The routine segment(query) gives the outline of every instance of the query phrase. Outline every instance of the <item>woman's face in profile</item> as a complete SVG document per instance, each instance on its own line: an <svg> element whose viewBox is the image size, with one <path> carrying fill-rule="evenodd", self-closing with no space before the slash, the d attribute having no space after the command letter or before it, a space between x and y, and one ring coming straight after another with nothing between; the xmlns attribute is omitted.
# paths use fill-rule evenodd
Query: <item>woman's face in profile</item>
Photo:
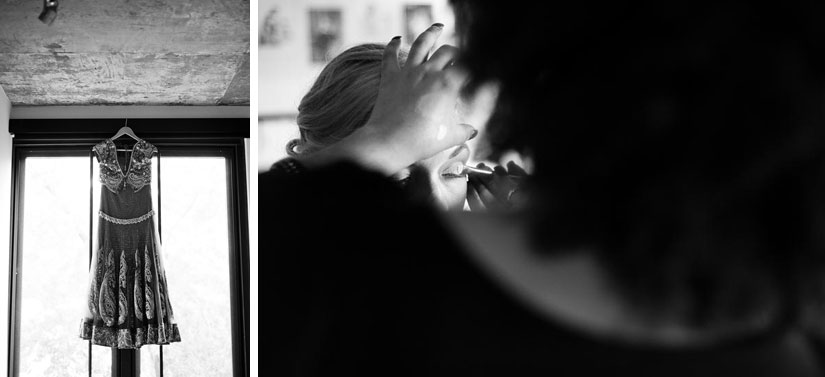
<svg viewBox="0 0 825 377"><path fill-rule="evenodd" d="M429 190L438 206L447 210L462 210L465 201L467 188L467 177L461 174L463 167L467 162L470 156L470 150L466 144L461 145L444 150L429 158L415 163L415 167L426 173L428 180ZM411 166L396 174L396 179L402 180L410 175Z"/></svg>
<svg viewBox="0 0 825 377"><path fill-rule="evenodd" d="M446 149L427 159L419 161L413 165L427 172L432 195L436 202L441 208L449 210L461 210L464 206L467 190L467 177L462 172L463 167L471 157L471 147L476 140ZM472 98L459 98L453 111L452 118L454 122L471 124L481 133L492 112L498 92L497 85L482 85ZM399 180L409 176L409 168L395 175Z"/></svg>

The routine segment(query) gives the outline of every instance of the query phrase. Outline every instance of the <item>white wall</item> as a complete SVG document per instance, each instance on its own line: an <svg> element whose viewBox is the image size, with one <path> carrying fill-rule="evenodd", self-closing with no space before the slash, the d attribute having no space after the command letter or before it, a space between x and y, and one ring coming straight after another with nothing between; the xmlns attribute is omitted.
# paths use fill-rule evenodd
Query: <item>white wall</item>
<svg viewBox="0 0 825 377"><path fill-rule="evenodd" d="M10 222L11 210L11 178L12 140L8 128L11 109L11 103L0 86L0 260L9 261L11 226ZM2 371L0 374L5 373L7 367L8 341L8 296L9 266L5 264L0 264L0 359Z"/></svg>
<svg viewBox="0 0 825 377"><path fill-rule="evenodd" d="M402 35L406 41L405 30L404 9L406 5L432 5L433 23L438 22L445 24L440 43L455 44L454 33L454 15L446 0L258 0L258 32L263 32L263 24L270 11L274 9L278 12L277 20L284 39L278 45L259 45L258 54L258 116L293 114L297 112L297 106L302 95L307 91L324 64L311 62L309 9L337 9L341 11L342 24L340 52L355 45L363 43L387 43L393 36Z"/></svg>

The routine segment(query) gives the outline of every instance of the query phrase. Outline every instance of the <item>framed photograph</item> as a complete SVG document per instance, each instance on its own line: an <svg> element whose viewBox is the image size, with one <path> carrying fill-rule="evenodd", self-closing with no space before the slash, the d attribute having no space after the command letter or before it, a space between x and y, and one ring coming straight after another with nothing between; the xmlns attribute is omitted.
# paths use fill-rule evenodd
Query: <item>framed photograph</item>
<svg viewBox="0 0 825 377"><path fill-rule="evenodd" d="M267 12L262 25L259 28L259 46L277 46L286 41L289 37L287 27L288 20L277 7L274 7Z"/></svg>
<svg viewBox="0 0 825 377"><path fill-rule="evenodd" d="M342 43L342 19L340 10L318 10L309 10L310 16L311 60L314 63L323 63L330 60Z"/></svg>
<svg viewBox="0 0 825 377"><path fill-rule="evenodd" d="M406 5L404 9L405 31L406 43L411 44L417 36L433 23L432 5Z"/></svg>

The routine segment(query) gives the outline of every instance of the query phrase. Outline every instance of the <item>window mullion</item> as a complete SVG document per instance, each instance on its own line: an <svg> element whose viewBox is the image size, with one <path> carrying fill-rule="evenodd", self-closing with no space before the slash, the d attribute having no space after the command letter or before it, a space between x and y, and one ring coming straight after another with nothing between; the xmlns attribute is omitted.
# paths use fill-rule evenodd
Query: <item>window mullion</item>
<svg viewBox="0 0 825 377"><path fill-rule="evenodd" d="M94 219L93 210L94 169L94 154L90 149L89 155L90 159L89 166L90 181L89 182L89 254L88 263L89 269L91 269L91 265L93 253L93 223ZM89 377L92 377L92 342L91 338L88 342L88 371Z"/></svg>

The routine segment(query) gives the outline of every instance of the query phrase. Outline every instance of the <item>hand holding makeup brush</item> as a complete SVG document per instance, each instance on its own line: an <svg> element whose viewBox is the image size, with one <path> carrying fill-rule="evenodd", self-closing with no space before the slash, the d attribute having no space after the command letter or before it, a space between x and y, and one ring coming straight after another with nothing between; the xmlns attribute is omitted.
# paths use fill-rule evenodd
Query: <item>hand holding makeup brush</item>
<svg viewBox="0 0 825 377"><path fill-rule="evenodd" d="M471 169L468 175L467 201L472 211L497 210L507 210L520 205L524 199L519 191L519 187L523 177L527 176L526 171L511 160L505 167L497 166L491 169L483 163L479 163L476 169ZM490 174L478 173L474 171L480 169L491 173Z"/></svg>

